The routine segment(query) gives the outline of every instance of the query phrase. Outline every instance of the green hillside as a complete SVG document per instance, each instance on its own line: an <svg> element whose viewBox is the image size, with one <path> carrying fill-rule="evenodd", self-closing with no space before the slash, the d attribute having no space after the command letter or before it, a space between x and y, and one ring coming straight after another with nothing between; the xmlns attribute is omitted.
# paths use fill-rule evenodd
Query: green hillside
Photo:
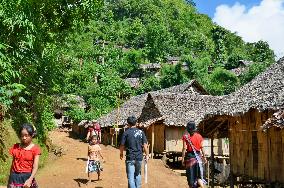
<svg viewBox="0 0 284 188"><path fill-rule="evenodd" d="M68 1L54 0L36 1L30 0L4 1L0 3L0 102L9 116L14 120L15 128L20 123L31 120L37 128L40 138L44 140L47 132L53 128L52 120L54 107L53 103L55 95L74 94L82 96L88 104L87 112L72 106L68 113L75 121L97 118L113 109L131 96L179 84L191 79L197 79L211 94L216 95L228 94L249 81L274 61L274 54L266 42L246 43L237 35L213 23L209 17L198 13L192 1L176 0L107 0L103 1L73 0ZM148 71L140 71L139 66L151 63L159 63L161 67L158 78ZM238 76L227 70L239 67L240 60L253 61L244 73ZM123 79L139 75L140 83L139 88L133 88ZM178 57L181 62L176 65L169 65L166 60L170 57ZM185 64L188 68L182 69Z"/></svg>

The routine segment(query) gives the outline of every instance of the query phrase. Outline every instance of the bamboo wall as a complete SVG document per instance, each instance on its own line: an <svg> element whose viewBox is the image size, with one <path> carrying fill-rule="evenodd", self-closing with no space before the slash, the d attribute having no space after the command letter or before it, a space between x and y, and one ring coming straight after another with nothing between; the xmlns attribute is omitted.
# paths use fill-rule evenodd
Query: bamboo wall
<svg viewBox="0 0 284 188"><path fill-rule="evenodd" d="M263 112L261 113L256 110L250 110L249 112L239 117L235 117L229 120L229 125L230 155L230 159L231 169L234 175L241 176L245 176L255 180L265 181L268 182L272 181L273 182L277 181L284 184L284 131L276 128L270 128L266 134L259 127L273 114L270 112Z"/></svg>
<svg viewBox="0 0 284 188"><path fill-rule="evenodd" d="M165 130L165 139L166 145L165 143L165 148L167 152L181 152L182 150L183 143L182 141L182 137L185 131L185 127L173 127L175 126L169 127L167 126Z"/></svg>
<svg viewBox="0 0 284 188"><path fill-rule="evenodd" d="M148 142L150 145L150 152L152 152L151 147L152 149L152 144L154 144L153 151L153 152L158 153L163 153L165 149L165 137L164 133L165 131L165 127L164 125L160 123L155 123L157 124L153 124L146 129L146 131L145 131ZM154 141L153 138L153 134L154 136ZM154 131L153 129L154 126Z"/></svg>

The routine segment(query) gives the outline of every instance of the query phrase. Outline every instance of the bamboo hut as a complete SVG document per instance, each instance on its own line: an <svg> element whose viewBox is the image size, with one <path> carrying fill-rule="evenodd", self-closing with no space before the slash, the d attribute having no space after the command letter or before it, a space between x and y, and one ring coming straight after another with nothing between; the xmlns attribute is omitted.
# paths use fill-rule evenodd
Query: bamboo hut
<svg viewBox="0 0 284 188"><path fill-rule="evenodd" d="M158 153L160 154L163 153L169 158L173 158L181 155L182 147L182 141L181 139L184 133L186 124L190 119L194 119L198 122L205 116L205 112L210 110L212 113L218 110L216 104L222 102L221 97L216 97L207 95L193 94L178 94L165 92L155 93L149 93L144 107L140 116L139 121L140 126L144 127L149 142L151 146L151 151L153 154ZM216 152L220 155L224 155L228 154L219 143L219 150L216 146ZM208 155L211 153L207 150L206 154Z"/></svg>
<svg viewBox="0 0 284 188"><path fill-rule="evenodd" d="M271 183L276 182L284 184L284 140L283 115L284 101L284 57L261 74L237 91L229 95L223 96L211 96L192 94L152 93L149 94L141 115L139 119L141 125L148 128L147 132L152 144L152 151L162 152L163 148L166 152L171 152L174 144L178 151L181 146L178 140L172 140L174 134L176 139L181 137L183 128L182 128L189 119L194 119L198 124L198 128L202 135L208 138L229 138L230 169L231 177L237 177L243 182L254 182ZM214 150L211 157L214 158Z"/></svg>
<svg viewBox="0 0 284 188"><path fill-rule="evenodd" d="M131 98L120 106L120 107L114 110L105 116L101 117L98 121L101 126L102 126L104 134L103 135L103 142L106 143L110 143L109 140L111 140L112 145L115 136L115 140L119 139L119 135L118 131L122 131L120 130L125 126L127 117L133 115L139 118L141 114L143 108L147 99L148 94L143 94L141 95L135 96ZM174 93L203 94L207 94L207 93L204 89L197 81L193 80L191 80L191 81L181 85L175 86L157 91L156 90L157 93L168 92ZM116 125L116 129L113 128L114 125ZM118 142L117 140L116 143Z"/></svg>
<svg viewBox="0 0 284 188"><path fill-rule="evenodd" d="M104 127L112 127L115 123L119 126L123 126L125 125L125 121L129 116L133 115L137 117L138 118L141 114L142 110L147 99L148 93L132 97L118 108L106 115L97 120L103 128ZM163 92L178 93L189 93L187 94L196 93L206 95L207 93L203 87L196 81L195 80L191 80L190 82L183 84L164 89L155 92L161 93Z"/></svg>
<svg viewBox="0 0 284 188"><path fill-rule="evenodd" d="M204 135L208 137L228 137L230 150L230 172L233 177L237 177L243 182L268 183L279 183L284 185L284 140L283 119L284 97L284 57L280 60L239 90L227 96L217 97L216 100L219 99L219 103L216 103L214 113L207 110L203 113L203 117L199 122L199 131Z"/></svg>

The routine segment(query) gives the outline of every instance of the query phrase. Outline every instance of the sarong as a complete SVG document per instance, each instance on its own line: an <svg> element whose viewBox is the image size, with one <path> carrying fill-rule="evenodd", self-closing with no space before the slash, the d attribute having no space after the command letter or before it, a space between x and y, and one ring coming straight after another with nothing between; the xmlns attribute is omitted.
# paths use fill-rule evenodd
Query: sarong
<svg viewBox="0 0 284 188"><path fill-rule="evenodd" d="M89 160L88 167L88 171L89 173L94 172L98 172L103 171L103 169L100 163L100 161L93 160Z"/></svg>
<svg viewBox="0 0 284 188"><path fill-rule="evenodd" d="M29 179L31 175L31 173L22 173L12 172L10 175L8 184L8 188L23 188L23 186L27 179ZM35 180L36 179L33 179L32 184L30 188L38 188L38 186Z"/></svg>

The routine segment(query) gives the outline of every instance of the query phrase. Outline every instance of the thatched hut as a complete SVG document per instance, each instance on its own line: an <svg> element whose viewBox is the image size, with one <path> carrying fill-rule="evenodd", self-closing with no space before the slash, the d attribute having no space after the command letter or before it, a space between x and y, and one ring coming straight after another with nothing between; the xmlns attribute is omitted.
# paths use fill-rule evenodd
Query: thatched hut
<svg viewBox="0 0 284 188"><path fill-rule="evenodd" d="M143 94L136 96L132 97L118 108L106 115L97 120L101 125L103 127L111 127L115 124L119 126L123 126L125 125L125 121L127 117L133 115L137 117L137 118L140 117L142 110L147 99L148 94ZM203 87L196 81L192 80L188 82L187 83L176 86L175 86L157 91L155 92L161 93L165 92L176 93L183 93L192 94L196 93L201 94L207 94L207 93Z"/></svg>
<svg viewBox="0 0 284 188"><path fill-rule="evenodd" d="M221 97L215 97L207 95L193 94L181 94L167 93L165 92L161 93L155 92L157 93L149 93L144 107L141 115L139 119L139 124L146 129L147 137L151 145L151 153L166 153L168 157L176 155L181 155L182 147L182 141L181 139L184 133L186 124L190 119L194 119L198 122L205 116L205 112L211 110L212 113L216 111L218 106L215 105L222 102ZM219 151L220 155L225 152Z"/></svg>
<svg viewBox="0 0 284 188"><path fill-rule="evenodd" d="M148 97L139 120L142 126L149 127L148 132L153 146L152 150L160 152L164 149L166 151L170 151L181 146L180 141L171 138L180 138L183 132L181 127L190 119L194 119L199 124L198 129L204 137L212 138L229 138L230 168L230 172L233 176L242 177L243 180L254 180L254 182L277 182L284 183L284 138L283 119L283 111L278 112L273 116L274 113L284 108L284 57L280 60L239 90L227 96L217 96L195 95L164 93L150 93Z"/></svg>
<svg viewBox="0 0 284 188"><path fill-rule="evenodd" d="M97 120L103 128L104 133L102 137L104 143L110 143L109 139L110 141L111 139L111 143L114 143L114 139L118 140L117 139L119 128L114 129L113 126L114 125L121 128L125 126L127 117L131 116L132 115L136 116L137 118L140 117L143 108L147 99L148 94L144 94L136 96L135 96L131 98L120 106L120 107L112 111L112 112L101 118ZM207 94L207 93L204 89L197 81L193 80L190 81L190 82L176 86L175 86L157 91L155 92L159 93L168 92L174 93L203 94ZM113 137L116 136L116 138Z"/></svg>
<svg viewBox="0 0 284 188"><path fill-rule="evenodd" d="M279 182L284 184L284 138L283 121L281 112L273 116L273 114L284 107L284 57L277 62L266 71L257 77L248 84L244 86L239 90L227 96L219 97L220 101L215 106L214 114L206 109L204 113L199 125L199 131L204 135L208 137L228 137L230 148L230 171L233 176L242 177L243 180L254 180L254 182Z"/></svg>

